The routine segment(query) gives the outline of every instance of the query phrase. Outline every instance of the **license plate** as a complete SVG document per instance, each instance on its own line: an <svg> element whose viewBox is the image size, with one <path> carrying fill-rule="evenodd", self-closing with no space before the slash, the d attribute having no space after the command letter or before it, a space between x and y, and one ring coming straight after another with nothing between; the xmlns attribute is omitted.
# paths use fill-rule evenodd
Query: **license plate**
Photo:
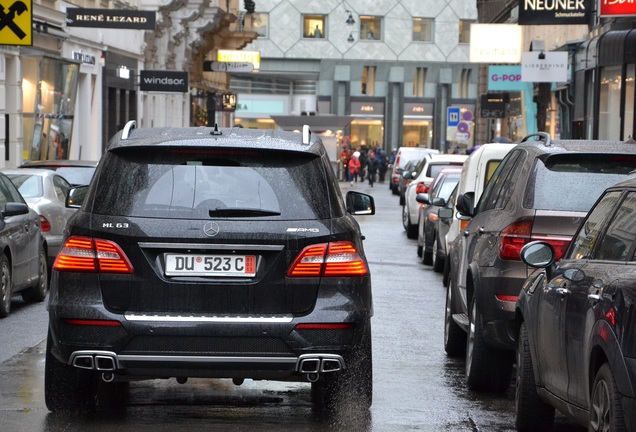
<svg viewBox="0 0 636 432"><path fill-rule="evenodd" d="M209 255L187 254L165 254L165 274L168 276L177 276L181 275L194 276L212 276L235 277L251 277L256 275L255 271L256 257L252 255Z"/></svg>

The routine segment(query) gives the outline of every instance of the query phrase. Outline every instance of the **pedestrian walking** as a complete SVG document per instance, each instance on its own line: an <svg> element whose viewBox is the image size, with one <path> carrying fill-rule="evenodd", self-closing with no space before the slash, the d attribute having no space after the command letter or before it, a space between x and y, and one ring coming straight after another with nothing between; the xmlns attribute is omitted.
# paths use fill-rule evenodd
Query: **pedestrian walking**
<svg viewBox="0 0 636 432"><path fill-rule="evenodd" d="M349 173L351 181L351 185L353 186L353 183L358 181L358 177L360 172L361 165L359 160L360 152L354 152L349 161L348 170L349 168Z"/></svg>
<svg viewBox="0 0 636 432"><path fill-rule="evenodd" d="M367 160L366 165L368 181L372 188L375 181L375 177L377 172L377 164L376 155L374 151L370 151Z"/></svg>
<svg viewBox="0 0 636 432"><path fill-rule="evenodd" d="M388 161L385 150L380 150L376 156L376 160L378 161L378 167L377 165L379 180L380 184L385 182L385 177L388 170Z"/></svg>

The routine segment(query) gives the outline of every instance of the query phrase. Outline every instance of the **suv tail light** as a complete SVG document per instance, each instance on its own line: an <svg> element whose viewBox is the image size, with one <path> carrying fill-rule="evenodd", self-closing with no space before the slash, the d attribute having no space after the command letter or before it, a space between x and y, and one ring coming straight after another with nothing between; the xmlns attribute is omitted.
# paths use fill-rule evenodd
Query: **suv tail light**
<svg viewBox="0 0 636 432"><path fill-rule="evenodd" d="M500 234L499 249L499 257L504 260L520 260L520 252L522 247L531 241L535 241L539 240L544 241L552 245L555 251L555 261L561 259L569 245L571 238L561 237L557 237L546 235L532 235L533 221L518 221L503 229Z"/></svg>
<svg viewBox="0 0 636 432"><path fill-rule="evenodd" d="M423 182L419 182L416 186L416 194L423 193L428 193L430 187Z"/></svg>
<svg viewBox="0 0 636 432"><path fill-rule="evenodd" d="M355 247L351 242L343 241L339 242L327 243L312 245L304 248L290 267L287 273L287 277L339 277L364 276L368 274L368 269L358 253Z"/></svg>
<svg viewBox="0 0 636 432"><path fill-rule="evenodd" d="M107 240L84 237L73 236L67 239L54 264L53 268L58 271L100 272L105 273L133 273L133 268L126 255L116 243Z"/></svg>
<svg viewBox="0 0 636 432"><path fill-rule="evenodd" d="M40 221L41 229L42 232L47 232L51 230L51 225L49 221L44 216L40 215L39 217Z"/></svg>

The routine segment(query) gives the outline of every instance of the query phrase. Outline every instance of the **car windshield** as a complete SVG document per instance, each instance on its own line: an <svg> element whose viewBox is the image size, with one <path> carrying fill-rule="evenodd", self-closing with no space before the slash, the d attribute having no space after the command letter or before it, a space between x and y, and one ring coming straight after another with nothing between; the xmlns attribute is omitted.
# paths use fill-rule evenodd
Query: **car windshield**
<svg viewBox="0 0 636 432"><path fill-rule="evenodd" d="M24 198L32 198L39 197L43 196L42 179L40 176L33 175L17 174L7 174L7 176L16 187L20 193Z"/></svg>
<svg viewBox="0 0 636 432"><path fill-rule="evenodd" d="M606 188L620 179L636 168L636 156L630 155L609 154L570 154L552 155L544 162L538 159L535 164L532 179L528 184L525 192L523 206L527 208L568 211L576 211L587 212ZM571 192L576 189L576 193Z"/></svg>
<svg viewBox="0 0 636 432"><path fill-rule="evenodd" d="M287 219L322 219L330 217L330 211L342 216L344 207L333 200L338 194L323 182L317 184L315 179L324 179L322 160L312 155L296 155L292 158L276 152L182 149L171 148L150 152L138 149L118 152L115 156L106 160L102 169L109 173L95 188L94 212L102 214L123 215L135 217L162 217L196 219L250 217L269 217ZM119 181L108 182L108 177L119 178Z"/></svg>

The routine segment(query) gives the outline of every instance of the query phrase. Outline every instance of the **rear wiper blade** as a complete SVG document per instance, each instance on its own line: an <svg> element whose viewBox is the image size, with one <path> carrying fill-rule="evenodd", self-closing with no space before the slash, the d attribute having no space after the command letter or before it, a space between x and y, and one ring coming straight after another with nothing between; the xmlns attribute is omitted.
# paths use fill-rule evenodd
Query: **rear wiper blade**
<svg viewBox="0 0 636 432"><path fill-rule="evenodd" d="M215 209L209 209L209 217L221 216L232 217L247 217L270 216L277 216L281 214L280 212L276 211L262 209L246 208L219 208Z"/></svg>

